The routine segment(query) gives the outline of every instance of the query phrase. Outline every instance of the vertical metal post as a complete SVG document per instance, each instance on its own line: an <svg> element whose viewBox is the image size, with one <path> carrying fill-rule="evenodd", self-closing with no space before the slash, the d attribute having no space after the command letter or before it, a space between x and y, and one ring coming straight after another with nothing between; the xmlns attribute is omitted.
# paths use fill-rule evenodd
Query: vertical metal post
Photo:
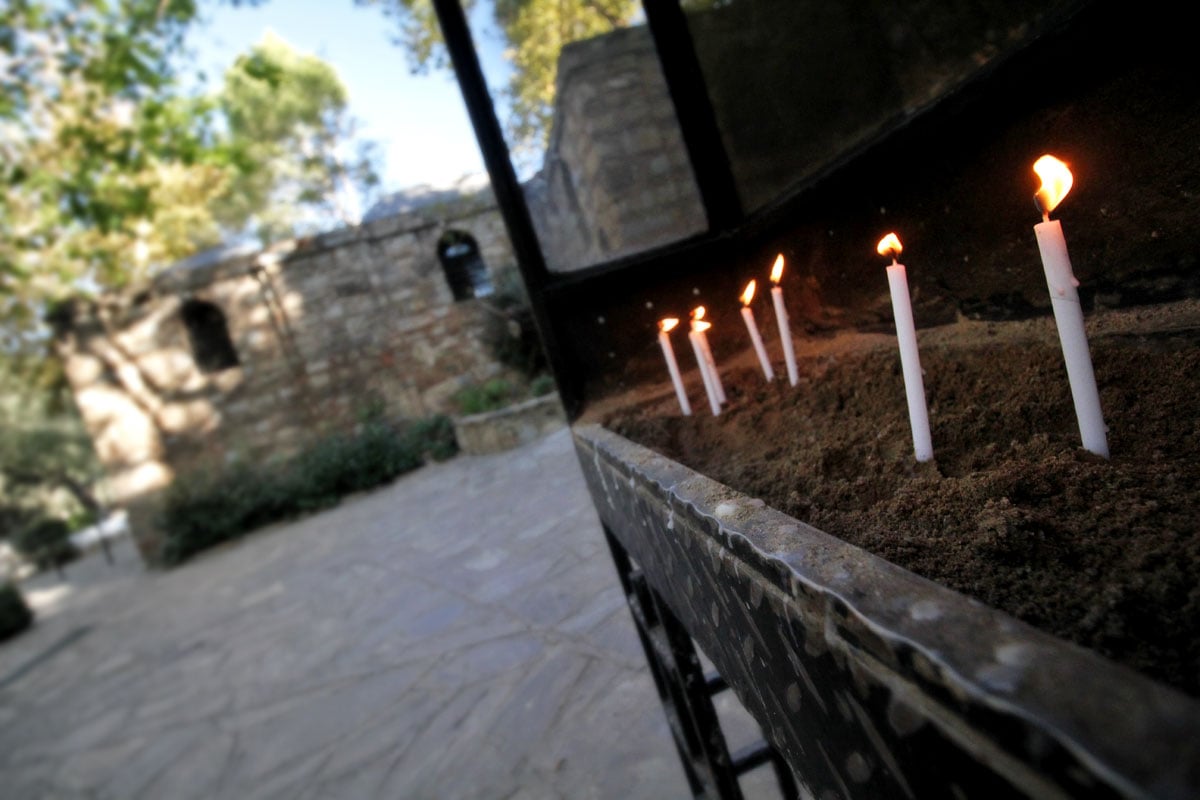
<svg viewBox="0 0 1200 800"><path fill-rule="evenodd" d="M580 407L579 380L575 370L564 359L546 304L544 289L549 280L549 274L522 188L516 177L507 145L491 99L460 0L432 0L457 79L522 276L527 288L534 320L551 368L558 382L562 399L570 418L576 416Z"/></svg>
<svg viewBox="0 0 1200 800"><path fill-rule="evenodd" d="M711 231L728 230L743 219L744 214L733 174L684 14L678 0L642 0L646 20L656 47L667 87L672 101Z"/></svg>
<svg viewBox="0 0 1200 800"><path fill-rule="evenodd" d="M694 645L687 631L631 562L624 548L605 526L604 530L622 586L678 751L694 797L709 800L742 800L737 771L727 746Z"/></svg>

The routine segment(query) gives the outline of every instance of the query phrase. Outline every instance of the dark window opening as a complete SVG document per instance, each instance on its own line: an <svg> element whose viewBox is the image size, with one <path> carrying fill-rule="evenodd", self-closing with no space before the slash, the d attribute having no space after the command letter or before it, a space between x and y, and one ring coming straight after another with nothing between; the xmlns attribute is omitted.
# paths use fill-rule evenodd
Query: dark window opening
<svg viewBox="0 0 1200 800"><path fill-rule="evenodd" d="M239 365L239 361L228 330L225 316L219 308L211 303L197 300L187 300L181 308L182 320L187 330L189 340L195 361L201 371L207 373L215 372Z"/></svg>
<svg viewBox="0 0 1200 800"><path fill-rule="evenodd" d="M456 301L478 297L485 297L491 295L494 289L490 274L473 237L460 231L447 231L438 242L438 255L449 286Z"/></svg>

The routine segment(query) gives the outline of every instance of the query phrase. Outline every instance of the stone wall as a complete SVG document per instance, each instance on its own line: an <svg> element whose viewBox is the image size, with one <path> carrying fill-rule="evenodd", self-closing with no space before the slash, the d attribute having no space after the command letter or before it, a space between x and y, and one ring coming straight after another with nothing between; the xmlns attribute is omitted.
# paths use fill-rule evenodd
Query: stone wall
<svg viewBox="0 0 1200 800"><path fill-rule="evenodd" d="M144 554L153 561L159 549L153 520L163 489L175 478L239 459L261 461L285 456L320 434L352 427L367 413L380 409L390 418L411 418L449 412L453 394L465 384L502 373L484 341L484 329L494 311L485 298L455 302L437 255L438 240L449 229L473 236L493 276L515 262L494 202L475 198L279 245L262 252L235 255L213 262L184 262L162 273L150 286L75 306L61 324L57 343L80 411L107 473L111 500L130 509L132 527ZM180 309L189 300L212 304L224 314L237 365L207 373L199 367Z"/></svg>
<svg viewBox="0 0 1200 800"><path fill-rule="evenodd" d="M671 242L705 230L707 225L676 117L647 28L638 26L564 46L559 60L553 128L541 173L525 187L528 201L549 268L557 273L575 270Z"/></svg>
<svg viewBox="0 0 1200 800"><path fill-rule="evenodd" d="M564 410L558 393L553 393L525 401L499 410L472 415L455 420L455 435L461 452L470 455L482 455L503 452L529 443L566 425Z"/></svg>

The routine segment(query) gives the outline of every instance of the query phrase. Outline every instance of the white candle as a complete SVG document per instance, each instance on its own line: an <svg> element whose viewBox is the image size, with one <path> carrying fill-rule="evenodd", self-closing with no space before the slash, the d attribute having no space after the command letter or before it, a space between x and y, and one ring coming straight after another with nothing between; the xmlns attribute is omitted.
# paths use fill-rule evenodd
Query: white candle
<svg viewBox="0 0 1200 800"><path fill-rule="evenodd" d="M770 277L773 284L771 291L787 369L790 385L795 386L798 382L798 374L787 312L784 305L782 289L779 285L782 275L784 264L784 257L779 253L774 264Z"/></svg>
<svg viewBox="0 0 1200 800"><path fill-rule="evenodd" d="M741 313L751 339L754 348L767 381L773 381L774 373L766 353L750 304L755 293L756 281L751 279L741 297L743 304Z"/></svg>
<svg viewBox="0 0 1200 800"><path fill-rule="evenodd" d="M1067 166L1052 156L1043 156L1034 164L1034 170L1042 180L1042 185L1034 197L1043 213L1043 221L1034 228L1048 286L1083 446L1092 453L1108 458L1109 452L1104 422L1077 289L1078 283L1074 276L1060 221L1049 219L1049 215L1071 188L1073 178Z"/></svg>
<svg viewBox="0 0 1200 800"><path fill-rule="evenodd" d="M684 415L691 415L691 408L683 386L678 366L668 333L678 325L679 320L675 318L667 318L660 321L658 338L669 372L681 410Z"/></svg>
<svg viewBox="0 0 1200 800"><path fill-rule="evenodd" d="M720 405L712 383L699 332L692 330L688 334L706 391L706 395L709 401L712 414L716 417L720 412Z"/></svg>
<svg viewBox="0 0 1200 800"><path fill-rule="evenodd" d="M894 233L890 233L879 242L876 250L882 255L891 255L894 263L886 270L890 289L905 386L907 403L916 459L919 463L929 461L933 456L933 450L913 315L905 267L896 260L902 249L900 242Z"/></svg>
<svg viewBox="0 0 1200 800"><path fill-rule="evenodd" d="M711 323L703 322L706 311L705 306L698 306L693 312L692 330L699 334L699 341L707 368L710 382L719 403L723 404L728 401L711 351L706 332L711 327Z"/></svg>

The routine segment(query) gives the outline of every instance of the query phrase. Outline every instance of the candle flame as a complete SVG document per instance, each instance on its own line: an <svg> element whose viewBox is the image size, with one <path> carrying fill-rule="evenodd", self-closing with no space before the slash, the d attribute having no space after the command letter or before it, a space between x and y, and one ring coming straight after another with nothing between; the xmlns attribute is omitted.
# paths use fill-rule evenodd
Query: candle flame
<svg viewBox="0 0 1200 800"><path fill-rule="evenodd" d="M711 323L695 320L691 324L692 330L695 332L702 332L706 331L712 327Z"/></svg>
<svg viewBox="0 0 1200 800"><path fill-rule="evenodd" d="M706 313L705 307L701 305L696 307L691 313L692 319L695 320L700 320L704 318Z"/></svg>
<svg viewBox="0 0 1200 800"><path fill-rule="evenodd" d="M675 328L679 323L679 318L665 318L659 321L660 330L664 332L669 332Z"/></svg>
<svg viewBox="0 0 1200 800"><path fill-rule="evenodd" d="M740 299L745 306L749 306L755 294L756 286L756 280L750 280L742 294Z"/></svg>
<svg viewBox="0 0 1200 800"><path fill-rule="evenodd" d="M903 249L902 245L895 232L890 232L881 239L877 245L877 252L883 256L889 256L896 259Z"/></svg>
<svg viewBox="0 0 1200 800"><path fill-rule="evenodd" d="M770 279L772 283L778 284L781 280L784 267L784 258L782 254L778 254L771 271L770 275Z"/></svg>
<svg viewBox="0 0 1200 800"><path fill-rule="evenodd" d="M1052 155L1043 155L1033 164L1033 169L1041 181L1041 185L1035 194L1035 201L1044 215L1049 215L1065 197L1072 187L1073 183L1073 176L1067 165Z"/></svg>

